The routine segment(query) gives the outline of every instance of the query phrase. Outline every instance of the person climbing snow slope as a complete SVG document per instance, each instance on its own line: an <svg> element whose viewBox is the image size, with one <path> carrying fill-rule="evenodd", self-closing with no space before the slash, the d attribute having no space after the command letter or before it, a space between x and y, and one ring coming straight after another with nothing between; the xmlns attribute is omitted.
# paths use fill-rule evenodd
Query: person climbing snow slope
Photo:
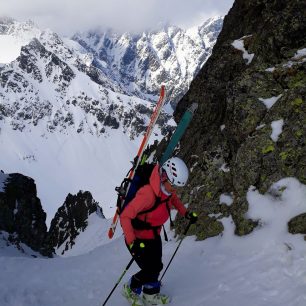
<svg viewBox="0 0 306 306"><path fill-rule="evenodd" d="M140 271L131 277L130 281L123 286L123 294L133 306L152 305L161 305L170 303L170 299L167 295L159 293L161 285L158 280L159 274L163 268L162 257L162 243L160 234L163 224L167 221L170 216L170 209L175 208L181 216L185 216L192 223L197 222L197 217L195 213L190 212L186 209L176 193L177 188L185 186L188 179L189 173L187 166L179 157L174 157L167 160L161 167L157 164L154 168L150 177L149 183L138 190L134 198L123 211L120 216L120 221L125 237L125 241L128 248L133 257L140 268Z"/></svg>

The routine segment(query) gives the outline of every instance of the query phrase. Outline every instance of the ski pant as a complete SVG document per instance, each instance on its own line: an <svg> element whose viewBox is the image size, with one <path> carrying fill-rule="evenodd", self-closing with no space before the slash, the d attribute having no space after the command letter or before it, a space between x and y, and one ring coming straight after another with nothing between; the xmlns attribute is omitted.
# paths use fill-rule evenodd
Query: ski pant
<svg viewBox="0 0 306 306"><path fill-rule="evenodd" d="M143 242L145 245L138 256L134 256L134 258L141 270L139 272L132 276L130 285L131 289L137 292L141 291L143 286L143 292L147 294L154 294L160 292L160 284L158 279L160 272L163 268L162 257L162 245L161 238L158 234L154 239L137 239L139 243Z"/></svg>

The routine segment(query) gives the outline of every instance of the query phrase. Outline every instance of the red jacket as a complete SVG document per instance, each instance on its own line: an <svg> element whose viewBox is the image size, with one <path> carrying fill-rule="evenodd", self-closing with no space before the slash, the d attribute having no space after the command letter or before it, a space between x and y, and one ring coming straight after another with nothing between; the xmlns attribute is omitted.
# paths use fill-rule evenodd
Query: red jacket
<svg viewBox="0 0 306 306"><path fill-rule="evenodd" d="M158 196L162 201L169 197L161 191L160 186L161 182L159 172L159 167L157 164L152 172L150 179L150 183L139 189L134 198L123 211L120 216L120 220L127 244L131 244L136 238L145 239L154 239L154 231L151 229L145 229L138 230L134 229L131 222L140 212L147 210L153 207ZM173 193L167 202L161 203L155 210L138 216L137 219L144 220L154 226L158 226L163 224L169 219L169 212L166 205L170 208L176 208L183 217L187 211L183 204L175 193ZM161 226L158 230L158 234L161 232Z"/></svg>

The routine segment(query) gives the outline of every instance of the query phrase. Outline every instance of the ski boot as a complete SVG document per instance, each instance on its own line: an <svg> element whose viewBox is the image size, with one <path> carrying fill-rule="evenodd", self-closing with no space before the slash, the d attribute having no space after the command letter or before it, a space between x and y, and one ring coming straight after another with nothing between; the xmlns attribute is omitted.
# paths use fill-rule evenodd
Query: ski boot
<svg viewBox="0 0 306 306"><path fill-rule="evenodd" d="M128 283L127 283L123 285L123 288L122 293L125 298L129 301L132 306L144 306L144 304L140 296L140 294L138 294L131 289Z"/></svg>
<svg viewBox="0 0 306 306"><path fill-rule="evenodd" d="M155 305L164 305L170 303L171 300L170 297L164 294L157 293L153 294L149 294L143 293L143 299L144 305L148 306Z"/></svg>

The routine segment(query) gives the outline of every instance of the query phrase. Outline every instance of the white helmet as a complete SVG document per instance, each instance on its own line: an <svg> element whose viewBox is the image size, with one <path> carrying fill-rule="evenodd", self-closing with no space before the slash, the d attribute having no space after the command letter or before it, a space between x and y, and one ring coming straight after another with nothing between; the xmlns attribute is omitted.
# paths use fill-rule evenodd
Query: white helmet
<svg viewBox="0 0 306 306"><path fill-rule="evenodd" d="M188 179L189 173L188 169L184 161L177 157L173 157L169 159L162 165L162 168L166 173L169 180L171 184L180 187L185 186L186 183Z"/></svg>

